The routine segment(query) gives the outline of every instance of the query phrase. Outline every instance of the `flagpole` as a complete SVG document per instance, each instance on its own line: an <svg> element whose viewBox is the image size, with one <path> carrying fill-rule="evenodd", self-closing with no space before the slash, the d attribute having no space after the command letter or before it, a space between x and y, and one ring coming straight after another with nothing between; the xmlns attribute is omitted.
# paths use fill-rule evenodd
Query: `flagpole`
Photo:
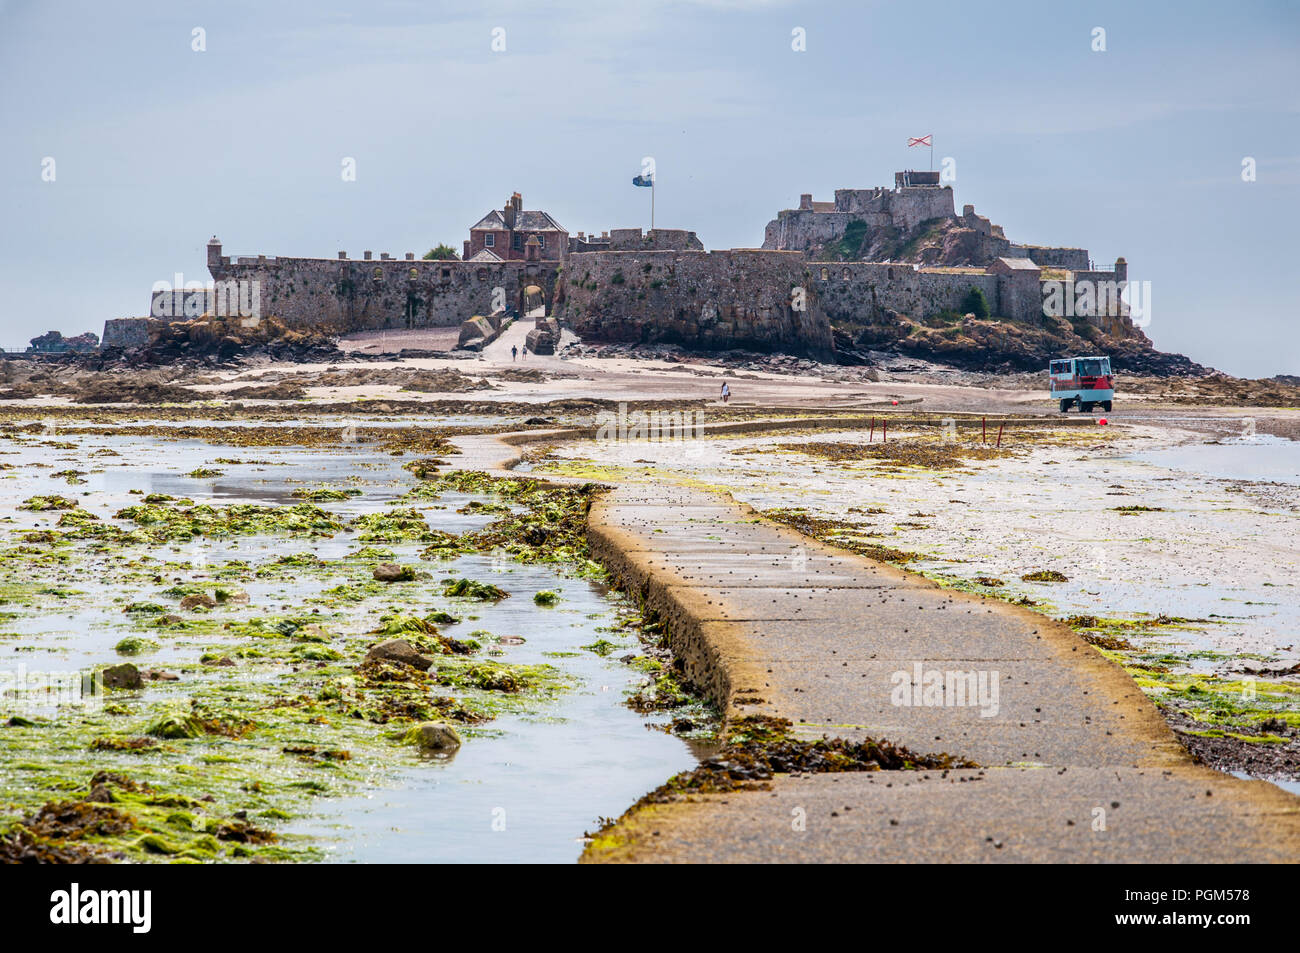
<svg viewBox="0 0 1300 953"><path fill-rule="evenodd" d="M655 205L655 192L657 176L652 176L651 180L652 190L652 200L651 231L654 231Z"/></svg>

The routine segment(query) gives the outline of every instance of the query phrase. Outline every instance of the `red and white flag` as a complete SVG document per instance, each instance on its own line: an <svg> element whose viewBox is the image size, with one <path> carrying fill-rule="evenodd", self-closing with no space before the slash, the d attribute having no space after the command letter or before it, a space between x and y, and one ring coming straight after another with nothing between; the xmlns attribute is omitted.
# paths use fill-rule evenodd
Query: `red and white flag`
<svg viewBox="0 0 1300 953"><path fill-rule="evenodd" d="M921 145L932 146L932 134L929 134L923 137L909 137L907 145L910 147Z"/></svg>

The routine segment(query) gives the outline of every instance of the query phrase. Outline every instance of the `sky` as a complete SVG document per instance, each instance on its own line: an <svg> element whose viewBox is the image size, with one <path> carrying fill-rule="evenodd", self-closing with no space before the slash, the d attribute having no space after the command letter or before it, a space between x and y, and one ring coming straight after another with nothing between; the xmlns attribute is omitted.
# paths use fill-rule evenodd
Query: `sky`
<svg viewBox="0 0 1300 953"><path fill-rule="evenodd" d="M694 229L708 248L758 247L765 224L807 192L828 201L836 188L891 186L896 169L929 167L929 151L905 146L908 137L933 134L935 165L951 159L956 205L972 204L1017 242L1085 247L1099 264L1127 257L1130 279L1151 282L1149 335L1157 346L1243 377L1300 371L1300 3L1262 0L1219 2L783 2L776 0L600 0L346 3L323 0L122 3L0 0L0 345L15 349L45 330L102 332L104 319L145 315L155 281L207 280L205 244L215 233L228 254L334 257L339 250L421 254L442 241L459 249L470 224L520 190L526 208L544 208L572 232L649 224L649 191L630 185L648 155L656 167L656 225Z"/></svg>

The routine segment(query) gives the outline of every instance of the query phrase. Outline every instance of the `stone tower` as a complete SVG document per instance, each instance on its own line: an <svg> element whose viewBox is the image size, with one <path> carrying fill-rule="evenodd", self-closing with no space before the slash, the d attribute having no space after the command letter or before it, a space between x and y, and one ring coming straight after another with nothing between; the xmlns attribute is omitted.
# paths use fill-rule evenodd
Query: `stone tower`
<svg viewBox="0 0 1300 953"><path fill-rule="evenodd" d="M217 278L221 269L223 264L222 257L222 245L219 239L214 235L207 244L207 263L209 271L213 278Z"/></svg>

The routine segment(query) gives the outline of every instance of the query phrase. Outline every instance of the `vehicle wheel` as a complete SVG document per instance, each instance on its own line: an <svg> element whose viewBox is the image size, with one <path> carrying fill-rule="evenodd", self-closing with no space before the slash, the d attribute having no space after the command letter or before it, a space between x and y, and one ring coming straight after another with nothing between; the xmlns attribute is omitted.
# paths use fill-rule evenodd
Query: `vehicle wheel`
<svg viewBox="0 0 1300 953"><path fill-rule="evenodd" d="M1094 405L1090 402L1084 402L1080 401L1079 406L1079 413L1091 413Z"/></svg>
<svg viewBox="0 0 1300 953"><path fill-rule="evenodd" d="M1108 413L1112 411L1112 401L1106 401L1101 404L1104 411Z"/></svg>
<svg viewBox="0 0 1300 953"><path fill-rule="evenodd" d="M1073 401L1064 399L1059 401L1060 413L1064 414L1069 412L1072 402Z"/></svg>

